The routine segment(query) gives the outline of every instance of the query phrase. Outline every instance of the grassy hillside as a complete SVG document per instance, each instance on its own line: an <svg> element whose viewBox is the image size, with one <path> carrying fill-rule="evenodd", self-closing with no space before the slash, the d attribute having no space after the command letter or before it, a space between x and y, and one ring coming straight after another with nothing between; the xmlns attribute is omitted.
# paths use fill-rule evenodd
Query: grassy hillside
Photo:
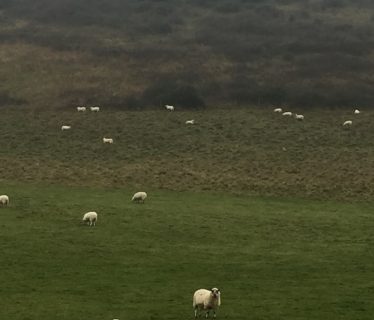
<svg viewBox="0 0 374 320"><path fill-rule="evenodd" d="M273 113L272 109L255 108L249 109L238 109L233 112L228 109L196 111L182 111L168 112L162 108L156 111L132 111L122 112L103 109L100 113L55 110L43 111L16 110L9 108L2 111L0 119L0 135L2 139L0 158L2 168L1 179L12 181L24 181L86 186L133 187L137 189L158 188L177 190L218 190L236 193L296 196L322 198L357 199L373 199L374 193L372 186L374 181L373 162L374 157L373 126L373 112L364 109L361 115L353 115L352 109L314 109L304 113L305 121L301 122ZM114 145L103 144L101 139L105 136L114 138ZM342 127L343 121L353 119L353 127L346 129ZM61 132L61 124L71 124L72 130ZM184 125L187 119L195 119L196 124L192 126Z"/></svg>
<svg viewBox="0 0 374 320"><path fill-rule="evenodd" d="M296 106L350 106L357 104L368 107L372 105L373 97L373 2L366 0L281 0L250 0L180 1L168 0L118 1L82 0L0 1L0 81L0 105L26 105L36 107L69 107L76 104L97 103L116 108L140 108L168 103L188 108L204 106L287 103Z"/></svg>
<svg viewBox="0 0 374 320"><path fill-rule="evenodd" d="M149 199L145 205L137 205L129 202L133 189L72 188L1 182L0 189L6 189L11 198L10 208L0 208L1 222L0 246L2 254L2 265L0 295L1 302L0 317L4 319L74 320L85 318L96 320L119 318L139 320L154 319L192 319L192 294L196 288L218 286L222 292L222 304L218 319L347 319L370 320L374 312L372 300L374 271L372 261L373 231L372 205L254 197L237 197L224 194L178 192L149 190ZM78 224L82 214L89 210L97 210L100 215L95 229Z"/></svg>

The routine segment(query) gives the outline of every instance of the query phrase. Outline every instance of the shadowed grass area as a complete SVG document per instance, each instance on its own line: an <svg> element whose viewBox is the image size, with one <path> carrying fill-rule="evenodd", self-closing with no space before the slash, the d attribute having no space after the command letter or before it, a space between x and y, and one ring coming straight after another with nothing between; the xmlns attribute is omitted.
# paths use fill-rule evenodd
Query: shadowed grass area
<svg viewBox="0 0 374 320"><path fill-rule="evenodd" d="M99 113L79 113L73 108L69 111L54 110L42 111L3 109L0 119L0 134L2 138L1 160L3 169L2 179L21 181L57 182L70 185L151 187L179 190L221 190L239 193L308 196L321 198L372 199L374 177L373 166L374 152L372 112L365 110L359 115L353 115L352 109L315 109L304 112L305 121L298 121L273 113L271 108L227 109L181 112L168 112L164 110L135 112L112 111L104 105ZM114 145L102 144L103 136L114 138ZM352 128L343 128L342 123L349 119L353 120ZM61 124L72 125L71 131L61 131ZM196 125L184 125L187 119L195 119ZM301 112L292 107L293 112Z"/></svg>
<svg viewBox="0 0 374 320"><path fill-rule="evenodd" d="M123 189L84 188L11 183L1 183L0 188L11 196L9 208L0 208L1 220L0 246L2 254L2 265L0 295L2 305L0 316L4 319L127 319L192 319L192 294L196 288L218 286L222 291L222 305L218 317L222 319L371 319L374 310L372 301L373 293L373 216L371 203L348 203L280 198L248 197L206 192L202 193L147 190L149 197L143 206L129 202L134 190ZM79 223L83 213L95 209L99 214L97 226L91 228Z"/></svg>
<svg viewBox="0 0 374 320"><path fill-rule="evenodd" d="M373 3L367 0L263 1L222 0L208 1L160 1L148 0L140 1L124 0L120 1L84 0L27 1L4 1L0 2L0 56L2 85L0 89L0 106L12 104L33 106L66 107L73 103L92 103L109 104L124 109L170 103L182 105L187 108L209 105L225 105L234 103L243 106L249 104L267 105L271 103L308 106L346 106L359 105L371 108L373 99L371 71L374 65L372 42L374 32ZM157 97L146 93L157 92ZM185 97L178 99L182 91Z"/></svg>

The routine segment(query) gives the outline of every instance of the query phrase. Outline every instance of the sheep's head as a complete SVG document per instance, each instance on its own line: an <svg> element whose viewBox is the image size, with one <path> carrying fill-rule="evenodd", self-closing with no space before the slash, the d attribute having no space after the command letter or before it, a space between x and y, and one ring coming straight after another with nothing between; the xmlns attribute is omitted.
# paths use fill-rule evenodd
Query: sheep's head
<svg viewBox="0 0 374 320"><path fill-rule="evenodd" d="M211 291L212 296L215 298L219 297L220 293L220 290L217 288L212 288Z"/></svg>

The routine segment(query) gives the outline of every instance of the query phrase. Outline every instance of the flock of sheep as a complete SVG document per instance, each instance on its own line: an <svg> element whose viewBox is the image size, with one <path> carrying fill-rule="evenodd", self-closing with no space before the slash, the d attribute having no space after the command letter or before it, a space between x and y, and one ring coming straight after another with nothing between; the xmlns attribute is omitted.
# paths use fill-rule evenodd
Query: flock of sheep
<svg viewBox="0 0 374 320"><path fill-rule="evenodd" d="M165 105L166 110L170 111L174 111L175 110L174 106L170 105ZM185 124L188 124L193 125L195 122L195 120L193 119L189 120L186 120Z"/></svg>
<svg viewBox="0 0 374 320"><path fill-rule="evenodd" d="M292 112L288 111L283 112L283 109L281 108L275 108L273 111L276 113L281 113L283 116L290 117L294 116L296 120L303 121L304 119L304 115L295 113L293 114ZM345 120L343 124L344 127L348 127L352 125L353 121L351 120ZM355 109L354 112L355 115L357 115L361 113L362 112L358 109Z"/></svg>
<svg viewBox="0 0 374 320"><path fill-rule="evenodd" d="M79 106L76 108L78 112L85 112L88 110L92 111L93 112L98 112L100 111L100 107L99 106L87 107L83 106ZM112 138L103 137L102 141L103 141L104 144L112 144L114 143L114 139ZM61 131L71 130L71 126L69 125L62 125L61 127ZM169 105L165 105L166 110L170 111L174 111L175 110L174 106ZM195 120L193 119L185 121L185 124L192 125L195 123Z"/></svg>
<svg viewBox="0 0 374 320"><path fill-rule="evenodd" d="M195 318L201 316L201 311L205 312L205 316L207 319L212 311L213 317L216 318L216 311L221 304L221 294L219 288L212 288L211 290L203 289L196 290L193 296L193 306ZM98 215L96 211L91 211L84 214L82 220L83 223L87 223L88 226L95 226L98 219ZM286 117L293 117L299 121L304 121L304 115L290 112L291 111L285 111L281 108L278 107L273 110L275 113L279 113ZM144 203L148 193L141 191L143 192L136 192L130 200L137 203ZM0 206L9 206L9 196L5 195L0 195ZM88 108L83 106L77 106L77 112L85 112ZM104 137L103 139L103 143L113 144L113 139ZM64 125L60 128L63 131L72 129L70 125ZM352 120L346 120L343 124L344 127L352 125ZM93 112L97 112L101 111L99 106L89 108ZM166 110L171 111L175 110L174 106L169 105L165 105ZM185 122L187 124L193 125L196 121L192 119ZM356 108L353 113L356 115L362 113Z"/></svg>
<svg viewBox="0 0 374 320"><path fill-rule="evenodd" d="M83 106L79 106L76 108L78 112L84 112L89 109L90 110L93 112L98 112L100 111L100 107L98 106L88 107L90 108ZM109 138L103 137L102 141L103 141L104 144L113 144L114 142L113 138ZM62 125L61 127L61 131L71 130L71 126L69 125Z"/></svg>
<svg viewBox="0 0 374 320"><path fill-rule="evenodd" d="M221 304L221 294L219 288L212 288L211 290L203 289L197 289L193 295L193 307L195 318L200 317L202 312L205 312L205 317L208 318L211 311L215 319L216 315L216 311ZM95 226L98 219L98 215L96 211L91 211L84 214L82 220L83 223L87 223L88 226ZM147 196L147 192L136 192L132 197L131 201L139 203L144 203ZM9 196L5 195L0 195L0 206L9 206Z"/></svg>

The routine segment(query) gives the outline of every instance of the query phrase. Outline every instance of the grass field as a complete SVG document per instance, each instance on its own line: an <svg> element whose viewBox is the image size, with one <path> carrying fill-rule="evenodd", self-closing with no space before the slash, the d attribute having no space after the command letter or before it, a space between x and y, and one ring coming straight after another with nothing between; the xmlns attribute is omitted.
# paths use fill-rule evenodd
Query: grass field
<svg viewBox="0 0 374 320"><path fill-rule="evenodd" d="M272 108L224 109L186 112L182 111L168 112L161 107L157 110L119 112L103 107L100 113L78 113L72 106L69 110L23 109L2 109L0 120L0 135L2 139L0 158L2 169L1 178L13 181L52 183L75 186L122 187L153 189L228 191L232 193L295 196L331 199L373 200L374 170L374 139L373 112L367 109L357 116L353 115L353 109L316 109L304 110L305 121L301 122L272 113ZM114 145L103 145L102 140L104 136L114 138ZM349 119L353 120L353 126L347 130L342 127L342 123ZM71 131L61 132L61 124L72 125ZM195 119L196 124L192 126L184 125L187 119ZM294 107L290 109L295 112L302 113Z"/></svg>
<svg viewBox="0 0 374 320"><path fill-rule="evenodd" d="M218 317L222 319L371 319L374 312L373 217L372 204L280 198L236 196L209 192L185 192L148 190L149 200L143 205L132 204L129 200L133 191L129 189L66 187L62 186L13 183L2 181L0 190L6 189L12 200L9 208L0 208L1 220L0 246L1 250L0 297L1 301L0 318L17 320L84 319L192 319L192 294L196 288L218 286L222 292L222 304ZM81 215L91 209L99 212L97 227L90 227L80 224Z"/></svg>

